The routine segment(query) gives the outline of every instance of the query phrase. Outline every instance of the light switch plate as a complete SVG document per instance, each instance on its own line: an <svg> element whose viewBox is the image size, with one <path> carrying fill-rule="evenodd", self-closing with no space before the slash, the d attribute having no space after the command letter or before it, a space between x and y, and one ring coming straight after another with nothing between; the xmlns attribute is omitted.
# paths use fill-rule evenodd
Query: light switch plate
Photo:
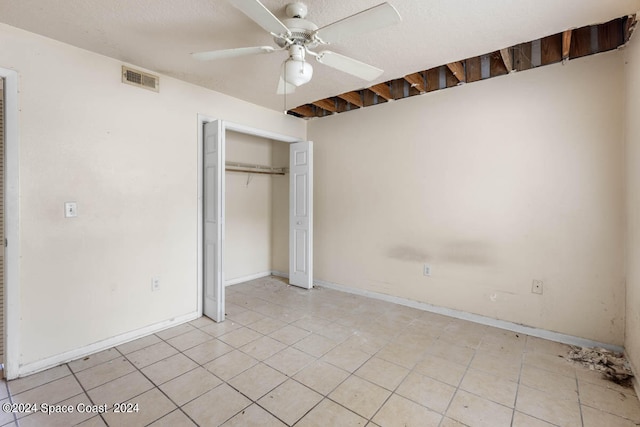
<svg viewBox="0 0 640 427"><path fill-rule="evenodd" d="M68 218L77 217L77 203L75 202L65 202L64 207L65 205L65 217Z"/></svg>

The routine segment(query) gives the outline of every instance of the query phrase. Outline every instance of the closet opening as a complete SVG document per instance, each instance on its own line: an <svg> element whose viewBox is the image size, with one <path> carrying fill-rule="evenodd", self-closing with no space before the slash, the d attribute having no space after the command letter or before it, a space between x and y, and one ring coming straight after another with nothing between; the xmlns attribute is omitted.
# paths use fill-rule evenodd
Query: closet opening
<svg viewBox="0 0 640 427"><path fill-rule="evenodd" d="M198 281L202 285L198 297L198 306L206 316L220 323L225 317L225 287L274 274L288 278L290 284L309 289L313 286L313 143L296 138L232 123L199 116L199 162Z"/></svg>

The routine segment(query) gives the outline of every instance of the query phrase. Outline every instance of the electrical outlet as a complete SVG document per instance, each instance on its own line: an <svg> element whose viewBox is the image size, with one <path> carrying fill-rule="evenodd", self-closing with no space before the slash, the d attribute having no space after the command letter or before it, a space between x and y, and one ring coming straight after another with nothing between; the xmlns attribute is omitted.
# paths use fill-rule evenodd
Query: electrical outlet
<svg viewBox="0 0 640 427"><path fill-rule="evenodd" d="M160 288L160 278L157 277L153 277L152 280L152 291L158 291Z"/></svg>
<svg viewBox="0 0 640 427"><path fill-rule="evenodd" d="M532 283L532 287L531 292L537 294L543 294L543 281L541 280L536 280L534 279Z"/></svg>
<svg viewBox="0 0 640 427"><path fill-rule="evenodd" d="M427 264L424 264L423 273L424 276L431 276L431 266Z"/></svg>

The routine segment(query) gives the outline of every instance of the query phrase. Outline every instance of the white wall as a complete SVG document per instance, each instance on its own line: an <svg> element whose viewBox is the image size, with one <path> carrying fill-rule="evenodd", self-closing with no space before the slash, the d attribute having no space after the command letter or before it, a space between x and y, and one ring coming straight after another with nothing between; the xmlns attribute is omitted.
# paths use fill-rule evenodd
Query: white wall
<svg viewBox="0 0 640 427"><path fill-rule="evenodd" d="M271 225L272 233L271 270L289 274L289 184L290 174L284 176L273 176L272 181L272 220ZM289 167L289 144L278 142L274 142L272 155L274 167Z"/></svg>
<svg viewBox="0 0 640 427"><path fill-rule="evenodd" d="M201 113L262 129L303 138L306 132L306 122L161 75L159 94L121 83L120 62L4 25L0 25L0 67L14 69L19 73L20 132L21 322L19 328L20 364L28 364L131 331L196 311L197 278L197 114ZM62 217L64 201L77 201L79 216L73 220ZM161 277L161 291L151 293L151 276Z"/></svg>
<svg viewBox="0 0 640 427"><path fill-rule="evenodd" d="M226 171L225 260L225 279L228 281L270 271L271 257L271 208L272 202L271 177L267 175L232 172ZM271 166L272 142L265 139L234 132L226 132L226 153L227 161Z"/></svg>
<svg viewBox="0 0 640 427"><path fill-rule="evenodd" d="M617 345L624 343L624 182L623 111L624 86L622 54L617 51L480 82L309 122L309 139L315 142L315 271L318 279L437 305ZM532 279L544 280L544 295L531 294ZM422 276L423 263L432 264L432 278Z"/></svg>
<svg viewBox="0 0 640 427"><path fill-rule="evenodd" d="M627 159L626 168L627 224L628 228L627 243L627 278L626 301L626 323L625 346L627 354L636 374L640 374L640 119L640 56L640 39L637 33L625 49L626 77L626 150Z"/></svg>
<svg viewBox="0 0 640 427"><path fill-rule="evenodd" d="M263 273L268 273L275 269L284 272L288 271L288 194L289 176L256 174L226 172L226 223L225 274L227 282ZM227 161L277 167L288 167L288 154L289 144L233 132L226 132L226 153Z"/></svg>

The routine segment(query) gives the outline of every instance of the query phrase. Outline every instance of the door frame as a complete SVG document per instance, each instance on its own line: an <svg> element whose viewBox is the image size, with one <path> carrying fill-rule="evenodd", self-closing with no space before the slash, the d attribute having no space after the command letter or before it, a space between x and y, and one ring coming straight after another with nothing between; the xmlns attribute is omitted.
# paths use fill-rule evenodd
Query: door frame
<svg viewBox="0 0 640 427"><path fill-rule="evenodd" d="M197 281L199 288L197 294L197 311L201 317L203 313L204 283L204 276L203 272L204 264L203 250L204 214L204 170L203 166L204 158L204 124L216 120L220 120L222 124L222 131L226 133L227 130L276 141L284 142L289 144L304 141L303 139L283 134L228 121L201 114L198 114L197 118L198 122L198 159L197 176L198 184L197 188L198 200L197 231ZM226 160L223 157L222 162ZM222 277L224 287L224 276L223 279Z"/></svg>
<svg viewBox="0 0 640 427"><path fill-rule="evenodd" d="M13 70L0 68L0 77L4 79L5 117L5 200L5 234L7 241L7 245L5 249L5 269L4 284L5 288L4 313L5 324L4 373L7 379L18 378L20 362L20 346L19 335L21 310L20 303L20 267L19 256L20 250L19 227L19 146L18 73Z"/></svg>

